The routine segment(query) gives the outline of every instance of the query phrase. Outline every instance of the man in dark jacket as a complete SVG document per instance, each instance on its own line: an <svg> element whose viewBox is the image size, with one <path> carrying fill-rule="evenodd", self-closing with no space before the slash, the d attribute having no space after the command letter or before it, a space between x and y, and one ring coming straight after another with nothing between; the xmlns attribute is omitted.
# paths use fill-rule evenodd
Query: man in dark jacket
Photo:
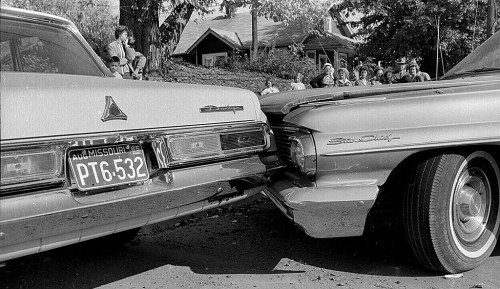
<svg viewBox="0 0 500 289"><path fill-rule="evenodd" d="M324 71L323 73L313 78L310 82L311 87L316 88L330 87L335 86L336 77L335 77L333 68L331 64L329 63L325 63L323 67Z"/></svg>
<svg viewBox="0 0 500 289"><path fill-rule="evenodd" d="M393 78L395 82L402 82L402 80L404 77L404 76L408 74L406 71L406 58L404 57L400 58L396 61L396 63L397 69L393 75Z"/></svg>

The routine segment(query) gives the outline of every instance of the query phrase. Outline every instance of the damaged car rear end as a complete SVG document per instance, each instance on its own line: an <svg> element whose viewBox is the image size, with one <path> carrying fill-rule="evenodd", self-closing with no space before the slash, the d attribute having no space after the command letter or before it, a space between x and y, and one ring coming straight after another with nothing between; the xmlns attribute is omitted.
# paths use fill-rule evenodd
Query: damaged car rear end
<svg viewBox="0 0 500 289"><path fill-rule="evenodd" d="M241 200L259 192L264 188L272 172L281 167L277 157L269 151L272 143L269 126L255 95L248 91L232 88L146 82L115 79L70 22L59 17L16 9L2 8L1 142L0 233L0 262L19 257L115 233L139 229L143 226L206 210Z"/></svg>
<svg viewBox="0 0 500 289"><path fill-rule="evenodd" d="M310 236L320 238L359 236L363 234L371 217L380 217L371 210L377 207L394 221L402 220L408 240L415 254L425 267L444 272L458 272L472 269L480 265L492 252L499 236L500 216L500 170L500 66L499 49L500 33L497 33L446 75L445 80L430 82L382 86L320 89L279 94L262 99L261 104L270 121L280 155L287 166L286 173L276 176L266 192L282 212L297 224Z"/></svg>

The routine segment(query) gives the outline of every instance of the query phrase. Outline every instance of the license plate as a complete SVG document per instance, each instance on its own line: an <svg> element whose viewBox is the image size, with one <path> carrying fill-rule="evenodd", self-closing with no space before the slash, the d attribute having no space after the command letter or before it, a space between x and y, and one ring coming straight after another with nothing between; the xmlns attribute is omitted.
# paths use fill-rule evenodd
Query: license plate
<svg viewBox="0 0 500 289"><path fill-rule="evenodd" d="M119 144L102 147L90 147L72 150L68 152L68 156L71 169L75 177L77 185L80 190L89 190L147 180L149 175L143 151L139 144Z"/></svg>

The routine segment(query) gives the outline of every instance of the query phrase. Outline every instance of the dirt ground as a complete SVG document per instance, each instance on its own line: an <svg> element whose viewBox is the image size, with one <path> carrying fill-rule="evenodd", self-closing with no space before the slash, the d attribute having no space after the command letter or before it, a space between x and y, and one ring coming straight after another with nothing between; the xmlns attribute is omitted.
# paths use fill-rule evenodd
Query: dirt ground
<svg viewBox="0 0 500 289"><path fill-rule="evenodd" d="M184 220L145 227L132 242L122 245L106 246L102 240L97 240L53 250L7 262L5 267L0 268L0 288L106 288L110 289L127 288L359 288L500 288L500 245L484 265L457 278L446 278L441 274L423 269L412 256L400 231L382 227L374 233L362 237L334 239L314 239L309 237L282 215L268 199L260 198L242 206L213 210L203 217L194 217Z"/></svg>

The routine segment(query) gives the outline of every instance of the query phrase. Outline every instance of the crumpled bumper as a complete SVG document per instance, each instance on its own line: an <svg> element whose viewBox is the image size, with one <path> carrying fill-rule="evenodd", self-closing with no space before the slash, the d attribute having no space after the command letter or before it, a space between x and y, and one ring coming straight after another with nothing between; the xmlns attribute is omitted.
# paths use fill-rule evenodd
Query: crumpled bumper
<svg viewBox="0 0 500 289"><path fill-rule="evenodd" d="M285 215L297 224L309 235L316 238L326 238L356 236L362 236L368 212L374 203L379 191L378 185L358 185L323 187L298 187L283 178L272 183L266 188L265 193Z"/></svg>
<svg viewBox="0 0 500 289"><path fill-rule="evenodd" d="M0 261L3 261L127 230L199 212L244 199L263 190L268 182L270 174L282 167L276 156L271 155L264 157L256 156L207 165L174 170L155 177L141 184L96 194L86 194L61 188L0 198Z"/></svg>

